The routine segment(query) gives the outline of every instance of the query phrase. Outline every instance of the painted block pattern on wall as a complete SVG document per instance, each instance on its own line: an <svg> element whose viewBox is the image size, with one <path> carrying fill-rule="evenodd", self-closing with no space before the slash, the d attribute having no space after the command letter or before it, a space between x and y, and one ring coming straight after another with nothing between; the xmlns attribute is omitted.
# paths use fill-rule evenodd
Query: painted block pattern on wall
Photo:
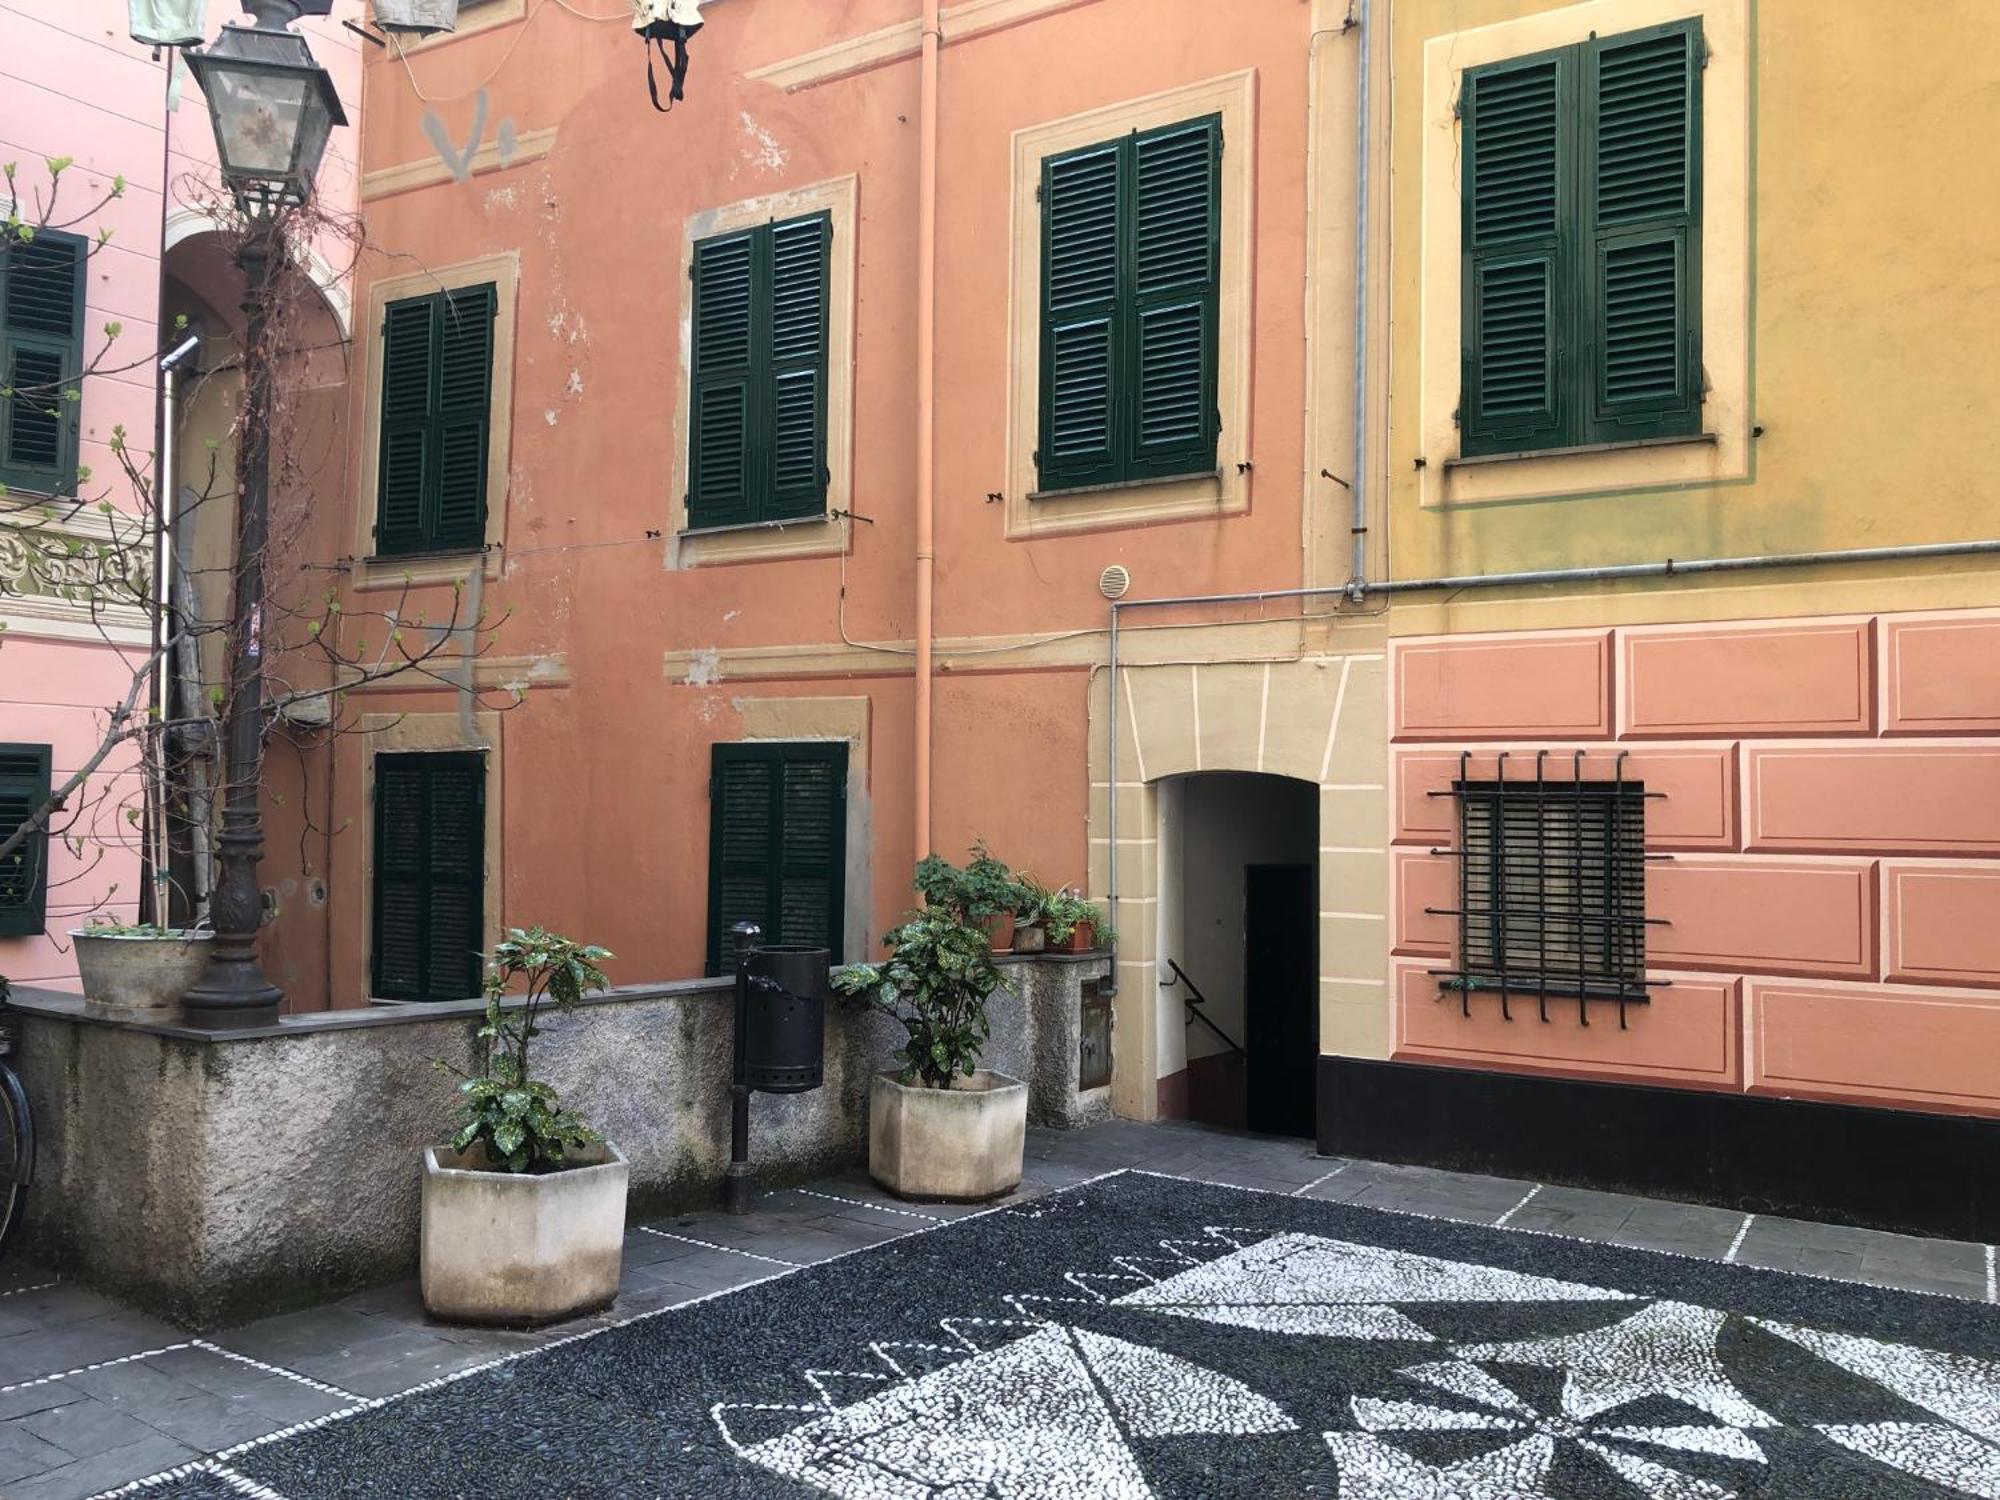
<svg viewBox="0 0 2000 1500"><path fill-rule="evenodd" d="M1515 997L1510 1003L1511 1019L1504 1017L1496 999L1482 996L1466 1015L1455 995L1440 995L1432 963L1405 961L1395 965L1396 1055L1451 1060L1455 1065L1708 1087L1736 1088L1741 1084L1738 980L1710 975L1677 974L1651 1004L1628 1006L1625 1029L1620 1029L1615 1007L1594 1004L1589 1026L1580 1025L1576 1000L1550 997L1548 1023L1541 1022L1536 996Z"/></svg>
<svg viewBox="0 0 2000 1500"><path fill-rule="evenodd" d="M1867 733L1874 725L1872 629L1868 619L1720 628L1702 626L1620 630L1620 732L1622 738L1753 733L1771 735Z"/></svg>
<svg viewBox="0 0 2000 1500"><path fill-rule="evenodd" d="M2000 618L1988 613L1953 613L1885 617L1882 632L1885 732L1892 734L2000 734Z"/></svg>
<svg viewBox="0 0 2000 1500"><path fill-rule="evenodd" d="M2000 609L1403 640L1393 644L1391 932L1396 1057L1455 1065L1714 1087L1928 1110L2000 1115L2000 812ZM1619 1029L1615 1006L1597 1004L1584 1028L1571 1005L1541 1024L1532 998L1513 1000L1510 1023L1491 994L1475 997L1469 1018L1429 971L1450 965L1457 945L1455 859L1456 805L1447 794L1455 778L1533 780L1539 751L1545 775L1567 780L1579 749L1584 779L1610 780L1618 767L1648 790L1646 818L1649 975L1670 980Z"/></svg>
<svg viewBox="0 0 2000 1500"><path fill-rule="evenodd" d="M1396 643L1392 648L1396 690L1393 734L1400 739L1508 739L1529 735L1598 739L1610 736L1611 634L1607 631L1457 637Z"/></svg>

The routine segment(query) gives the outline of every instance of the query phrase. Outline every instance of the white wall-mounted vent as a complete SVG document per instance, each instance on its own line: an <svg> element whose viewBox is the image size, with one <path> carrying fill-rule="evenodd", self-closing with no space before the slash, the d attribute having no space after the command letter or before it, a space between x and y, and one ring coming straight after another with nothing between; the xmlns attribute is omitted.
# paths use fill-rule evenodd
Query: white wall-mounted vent
<svg viewBox="0 0 2000 1500"><path fill-rule="evenodd" d="M1105 568L1101 574L1098 585L1101 594L1108 600L1118 600L1126 594L1131 584L1131 575L1123 565L1113 564Z"/></svg>

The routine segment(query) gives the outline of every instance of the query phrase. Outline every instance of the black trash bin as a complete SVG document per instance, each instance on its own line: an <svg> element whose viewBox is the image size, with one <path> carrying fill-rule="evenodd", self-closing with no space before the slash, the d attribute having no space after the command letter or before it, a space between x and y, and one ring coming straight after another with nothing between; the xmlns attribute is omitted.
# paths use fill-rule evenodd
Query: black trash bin
<svg viewBox="0 0 2000 1500"><path fill-rule="evenodd" d="M748 973L743 1024L740 1081L752 1090L785 1094L806 1092L822 1086L824 1075L825 1008L830 997L830 949L778 944L750 948L746 956Z"/></svg>

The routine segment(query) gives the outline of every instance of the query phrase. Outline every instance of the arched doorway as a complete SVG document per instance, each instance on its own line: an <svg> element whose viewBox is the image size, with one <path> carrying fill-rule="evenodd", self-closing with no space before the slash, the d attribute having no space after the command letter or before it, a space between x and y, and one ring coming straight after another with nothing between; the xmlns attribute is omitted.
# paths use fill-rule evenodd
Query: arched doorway
<svg viewBox="0 0 2000 1500"><path fill-rule="evenodd" d="M1182 1049L1185 1085L1169 1110L1199 1122L1269 1133L1309 1137L1314 1132L1314 1077L1318 1048L1318 787L1310 781L1259 773L1215 771L1166 778L1158 782L1160 909L1159 984L1178 1007L1181 1035L1162 1035L1163 1062Z"/></svg>

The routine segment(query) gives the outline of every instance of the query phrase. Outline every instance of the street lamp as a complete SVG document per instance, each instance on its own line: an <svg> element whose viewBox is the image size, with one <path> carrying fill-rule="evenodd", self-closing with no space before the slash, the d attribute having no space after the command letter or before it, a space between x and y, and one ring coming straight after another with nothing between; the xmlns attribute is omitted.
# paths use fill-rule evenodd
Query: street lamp
<svg viewBox="0 0 2000 1500"><path fill-rule="evenodd" d="M263 904L256 872L263 848L259 797L263 743L264 554L268 543L268 488L274 371L268 342L272 293L286 262L285 220L289 210L308 200L332 128L347 122L332 80L315 61L306 39L285 27L302 14L327 15L332 0L243 0L254 27L225 26L215 44L188 52L187 63L207 97L224 180L249 223L235 256L246 282L243 414L238 452L238 512L231 626L223 814L211 911L216 934L206 975L182 997L187 1022L216 1029L274 1022L283 992L263 974L256 950Z"/></svg>

